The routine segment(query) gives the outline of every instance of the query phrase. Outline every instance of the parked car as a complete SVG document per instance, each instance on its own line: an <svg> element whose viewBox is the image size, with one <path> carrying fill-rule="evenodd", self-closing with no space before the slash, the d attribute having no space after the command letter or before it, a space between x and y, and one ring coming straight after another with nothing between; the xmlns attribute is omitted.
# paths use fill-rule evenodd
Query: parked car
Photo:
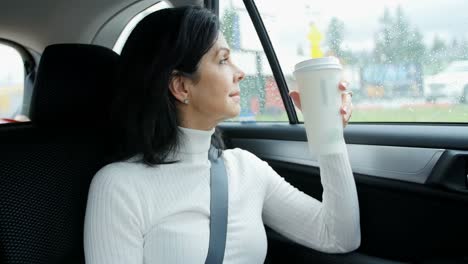
<svg viewBox="0 0 468 264"><path fill-rule="evenodd" d="M433 101L442 98L457 99L459 102L468 103L468 60L462 60L460 61L455 61L451 63L441 72L431 76L425 77L425 88L424 92L426 101Z"/></svg>

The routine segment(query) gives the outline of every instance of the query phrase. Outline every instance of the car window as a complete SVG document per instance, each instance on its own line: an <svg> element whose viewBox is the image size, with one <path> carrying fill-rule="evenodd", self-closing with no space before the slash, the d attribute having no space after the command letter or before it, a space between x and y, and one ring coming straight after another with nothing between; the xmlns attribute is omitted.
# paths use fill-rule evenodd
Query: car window
<svg viewBox="0 0 468 264"><path fill-rule="evenodd" d="M228 121L255 122L285 122L289 121L281 96L264 51L248 13L241 0L235 6L232 2L226 1L219 1L219 14L221 26L221 30L230 46L233 62L245 72L245 79L240 83L241 97L241 112L239 116Z"/></svg>
<svg viewBox="0 0 468 264"><path fill-rule="evenodd" d="M18 51L12 47L4 44L0 44L0 124L9 123L16 121L28 121L21 115L23 99L24 79L25 75L24 71L23 60Z"/></svg>
<svg viewBox="0 0 468 264"><path fill-rule="evenodd" d="M130 34L138 23L139 22L145 17L150 14L158 10L159 10L171 7L171 5L166 2L162 1L161 1L139 13L129 21L129 22L125 27L119 36L115 44L114 45L113 49L116 53L120 54L124 45L128 38Z"/></svg>
<svg viewBox="0 0 468 264"><path fill-rule="evenodd" d="M349 82L354 95L353 100L355 106L351 122L423 122L468 123L468 34L466 30L468 2L453 0L384 0L376 1L358 0L345 2L338 0L319 1L305 0L298 0L291 4L276 0L254 0L264 22L288 84L289 89L295 89L295 82L292 73L295 64L306 59L323 56L337 56L344 66L343 79ZM243 5L241 0L225 1L228 9L239 9ZM303 120L299 112L298 117Z"/></svg>

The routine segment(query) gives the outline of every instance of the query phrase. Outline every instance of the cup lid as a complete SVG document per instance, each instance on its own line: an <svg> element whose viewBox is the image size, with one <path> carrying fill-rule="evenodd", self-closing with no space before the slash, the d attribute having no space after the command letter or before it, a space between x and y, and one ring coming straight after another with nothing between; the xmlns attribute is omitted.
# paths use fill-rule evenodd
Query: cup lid
<svg viewBox="0 0 468 264"><path fill-rule="evenodd" d="M295 65L295 71L309 70L326 69L342 69L342 67L337 57L324 57L320 58L310 59L300 62Z"/></svg>

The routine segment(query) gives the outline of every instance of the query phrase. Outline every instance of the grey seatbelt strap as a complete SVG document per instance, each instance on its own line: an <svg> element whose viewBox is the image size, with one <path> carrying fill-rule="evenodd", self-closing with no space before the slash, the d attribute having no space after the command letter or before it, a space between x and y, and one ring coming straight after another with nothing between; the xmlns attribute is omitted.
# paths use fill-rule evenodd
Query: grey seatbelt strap
<svg viewBox="0 0 468 264"><path fill-rule="evenodd" d="M221 264L223 261L225 249L227 229L228 205L228 180L224 163L223 158L217 156L218 149L211 147L209 153L209 159L211 163L210 176L210 227L209 248L205 264Z"/></svg>

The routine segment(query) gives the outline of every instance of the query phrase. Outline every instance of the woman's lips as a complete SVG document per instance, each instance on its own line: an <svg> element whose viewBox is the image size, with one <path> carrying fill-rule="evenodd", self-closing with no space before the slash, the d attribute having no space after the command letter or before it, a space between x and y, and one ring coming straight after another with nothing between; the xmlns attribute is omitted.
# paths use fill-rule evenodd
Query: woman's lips
<svg viewBox="0 0 468 264"><path fill-rule="evenodd" d="M236 91L232 93L228 95L230 96L236 96L240 95L240 91L236 90L238 91Z"/></svg>
<svg viewBox="0 0 468 264"><path fill-rule="evenodd" d="M229 95L234 102L239 103L240 101L240 92L236 91L238 92L235 92Z"/></svg>
<svg viewBox="0 0 468 264"><path fill-rule="evenodd" d="M240 102L240 95L238 94L237 95L233 95L229 96L231 97L233 101L238 102L236 103Z"/></svg>
<svg viewBox="0 0 468 264"><path fill-rule="evenodd" d="M237 103L241 102L240 101L240 91L236 91L234 92L229 95L232 100Z"/></svg>

